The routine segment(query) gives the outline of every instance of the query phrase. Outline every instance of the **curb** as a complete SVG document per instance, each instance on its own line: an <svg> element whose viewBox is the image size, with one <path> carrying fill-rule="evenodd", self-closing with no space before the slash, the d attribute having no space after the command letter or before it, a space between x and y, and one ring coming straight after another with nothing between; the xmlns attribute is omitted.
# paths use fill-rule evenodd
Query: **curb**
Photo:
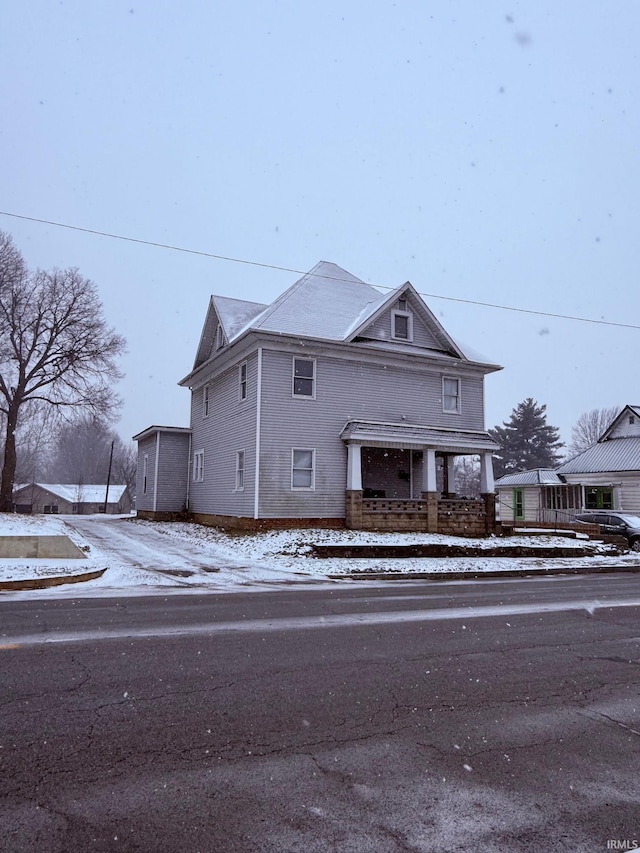
<svg viewBox="0 0 640 853"><path fill-rule="evenodd" d="M410 573L388 572L368 572L364 570L348 574L330 574L326 576L332 579L349 580L434 580L438 581L467 580L477 580L503 578L529 578L538 576L594 574L640 573L640 565L612 567L606 566L582 567L550 567L537 569L476 572L472 571L454 572L420 572Z"/></svg>
<svg viewBox="0 0 640 853"><path fill-rule="evenodd" d="M27 579L12 581L0 581L0 591L37 590L67 584L73 584L93 580L102 577L107 568L94 571L71 575L47 577L34 579Z"/></svg>

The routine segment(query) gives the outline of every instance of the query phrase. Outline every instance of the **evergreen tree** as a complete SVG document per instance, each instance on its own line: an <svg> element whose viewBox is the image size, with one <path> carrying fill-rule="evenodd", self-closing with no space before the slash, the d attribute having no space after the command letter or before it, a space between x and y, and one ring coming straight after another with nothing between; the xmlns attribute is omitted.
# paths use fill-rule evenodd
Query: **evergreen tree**
<svg viewBox="0 0 640 853"><path fill-rule="evenodd" d="M546 424L546 405L539 406L532 398L528 398L512 410L510 420L488 431L490 436L499 444L501 449L494 454L495 472L497 477L521 471L539 468L554 468L560 463L562 455L558 452L563 445L560 439L558 428Z"/></svg>

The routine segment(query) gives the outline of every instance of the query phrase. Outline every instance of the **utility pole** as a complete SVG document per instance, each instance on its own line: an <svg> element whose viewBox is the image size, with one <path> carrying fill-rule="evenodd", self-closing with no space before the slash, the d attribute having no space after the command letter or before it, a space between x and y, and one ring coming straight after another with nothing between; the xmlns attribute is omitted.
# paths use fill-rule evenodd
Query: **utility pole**
<svg viewBox="0 0 640 853"><path fill-rule="evenodd" d="M112 467L112 463L114 448L114 441L111 442L110 458L109 462L105 500L105 514L107 514L108 508L108 499L110 480Z"/></svg>

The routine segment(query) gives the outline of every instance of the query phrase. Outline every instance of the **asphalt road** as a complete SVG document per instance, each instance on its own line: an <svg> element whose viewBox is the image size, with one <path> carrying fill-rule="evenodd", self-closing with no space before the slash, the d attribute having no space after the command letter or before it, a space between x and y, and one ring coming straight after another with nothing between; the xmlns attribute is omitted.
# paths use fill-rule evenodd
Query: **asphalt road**
<svg viewBox="0 0 640 853"><path fill-rule="evenodd" d="M157 594L150 597L85 599L0 599L0 848L4 851L359 851L603 851L640 838L640 577L626 575L449 583L429 582L301 588L243 594Z"/></svg>

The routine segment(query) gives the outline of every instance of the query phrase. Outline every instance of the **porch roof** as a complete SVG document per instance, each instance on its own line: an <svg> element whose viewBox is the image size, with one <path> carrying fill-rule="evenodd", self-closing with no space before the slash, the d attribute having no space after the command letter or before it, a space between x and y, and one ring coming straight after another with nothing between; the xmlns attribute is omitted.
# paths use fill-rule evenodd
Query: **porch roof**
<svg viewBox="0 0 640 853"><path fill-rule="evenodd" d="M376 447L423 450L430 449L459 454L473 454L483 452L491 452L499 450L499 445L491 439L486 432L458 430L443 428L438 428L406 423L392 423L358 420L349 420L341 432L340 437L344 442Z"/></svg>

